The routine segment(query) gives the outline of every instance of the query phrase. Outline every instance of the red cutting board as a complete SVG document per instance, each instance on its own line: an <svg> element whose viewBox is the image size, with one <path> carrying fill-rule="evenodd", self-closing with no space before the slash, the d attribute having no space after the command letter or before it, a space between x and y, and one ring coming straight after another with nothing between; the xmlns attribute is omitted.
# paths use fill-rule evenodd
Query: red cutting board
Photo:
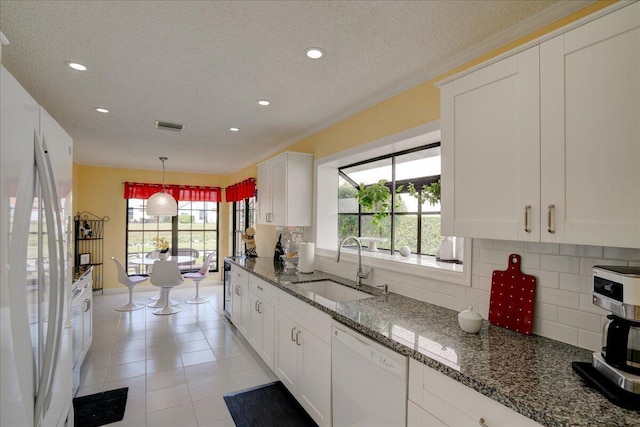
<svg viewBox="0 0 640 427"><path fill-rule="evenodd" d="M489 323L529 335L532 333L536 280L534 276L523 274L520 269L521 256L517 254L510 254L506 271L493 270L489 312Z"/></svg>

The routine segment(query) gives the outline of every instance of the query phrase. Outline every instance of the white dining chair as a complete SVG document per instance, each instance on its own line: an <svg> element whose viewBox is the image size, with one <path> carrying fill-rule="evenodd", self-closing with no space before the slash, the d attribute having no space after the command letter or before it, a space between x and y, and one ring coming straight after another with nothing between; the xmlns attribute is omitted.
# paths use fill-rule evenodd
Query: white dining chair
<svg viewBox="0 0 640 427"><path fill-rule="evenodd" d="M177 313L181 311L180 309L172 306L170 302L169 294L172 288L181 284L185 281L180 273L178 263L174 261L165 261L159 260L154 263L150 279L152 285L157 286L161 288L161 295L157 303L162 304L161 308L154 310L152 314L161 315L168 315Z"/></svg>
<svg viewBox="0 0 640 427"><path fill-rule="evenodd" d="M138 284L148 280L148 277L135 275L129 276L122 265L119 260L114 257L111 257L116 266L118 274L118 281L127 287L129 291L129 302L122 306L115 308L116 311L132 311L141 309L146 306L143 304L134 303L132 296L133 292L133 288Z"/></svg>
<svg viewBox="0 0 640 427"><path fill-rule="evenodd" d="M194 298L185 301L185 303L192 304L199 304L208 302L209 298L199 296L199 285L202 280L206 278L208 274L209 266L211 260L216 253L214 250L206 258L203 265L198 272L192 272L183 274L183 278L190 279L194 281L196 286L196 294Z"/></svg>

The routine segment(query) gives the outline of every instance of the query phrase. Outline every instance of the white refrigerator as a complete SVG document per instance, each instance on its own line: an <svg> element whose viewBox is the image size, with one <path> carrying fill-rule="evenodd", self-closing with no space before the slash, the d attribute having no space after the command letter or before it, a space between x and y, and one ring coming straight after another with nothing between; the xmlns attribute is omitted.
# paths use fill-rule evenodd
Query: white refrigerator
<svg viewBox="0 0 640 427"><path fill-rule="evenodd" d="M0 363L0 427L61 426L68 422L72 425L72 340L69 315L69 302L71 282L70 248L72 169L72 139L28 93L4 67L0 66Z"/></svg>

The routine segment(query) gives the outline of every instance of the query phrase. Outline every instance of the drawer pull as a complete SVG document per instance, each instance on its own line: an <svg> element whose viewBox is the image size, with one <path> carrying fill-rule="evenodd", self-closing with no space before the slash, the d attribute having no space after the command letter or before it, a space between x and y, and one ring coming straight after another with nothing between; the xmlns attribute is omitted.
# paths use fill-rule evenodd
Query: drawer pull
<svg viewBox="0 0 640 427"><path fill-rule="evenodd" d="M555 229L552 226L552 213L555 208L555 206L556 205L552 204L548 206L547 220L548 230L548 231L550 234L554 234L555 233Z"/></svg>
<svg viewBox="0 0 640 427"><path fill-rule="evenodd" d="M296 329L296 327L294 327L293 329L292 327L291 334L291 341L295 342L296 340L296 338L294 336Z"/></svg>
<svg viewBox="0 0 640 427"><path fill-rule="evenodd" d="M483 427L490 427L485 423L485 419L481 417L478 421L480 426Z"/></svg>
<svg viewBox="0 0 640 427"><path fill-rule="evenodd" d="M262 291L263 289L263 287L259 286L257 286L258 289Z"/></svg>
<svg viewBox="0 0 640 427"><path fill-rule="evenodd" d="M531 205L527 205L524 209L524 231L527 233L531 233L531 229L529 225L529 214L531 209Z"/></svg>

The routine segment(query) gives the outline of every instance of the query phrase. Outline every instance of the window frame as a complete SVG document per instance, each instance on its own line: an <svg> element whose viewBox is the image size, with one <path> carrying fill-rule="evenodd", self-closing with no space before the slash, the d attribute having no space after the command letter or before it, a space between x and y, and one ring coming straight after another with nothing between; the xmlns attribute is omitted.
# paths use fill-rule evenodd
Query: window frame
<svg viewBox="0 0 640 427"><path fill-rule="evenodd" d="M234 201L232 207L232 252L233 256L244 256L244 249L242 246L242 242L241 233L245 232L246 228L253 227L255 228L256 217L257 213L256 198L255 196L238 201ZM239 229L238 218L238 213L242 211L243 217L243 222L245 225L245 230Z"/></svg>
<svg viewBox="0 0 640 427"><path fill-rule="evenodd" d="M322 206L322 212L314 211L314 225L313 234L316 246L315 254L322 262L335 263L338 249L337 235L338 231L338 223L337 219L338 203L326 203L331 200L338 200L338 169L342 166L378 156L423 145L442 140L439 120L430 122L367 142L363 142L340 151L317 158L314 162L314 206ZM423 256L421 260L413 256L406 258L398 255L382 254L378 252L362 251L362 265L389 272L436 280L456 285L471 286L471 277L473 261L472 238L464 238L464 264L441 263L436 261L434 257ZM354 264L358 262L357 251L347 249L343 254L341 260ZM442 159L442 178L446 186L447 177L453 172L447 159ZM443 221L449 216L443 211L442 215ZM443 198L447 195L443 190Z"/></svg>
<svg viewBox="0 0 640 427"><path fill-rule="evenodd" d="M183 248L178 245L171 245L171 254L176 256L179 249L191 249L193 245L193 233L198 232L207 233L205 229L200 230L191 228L180 230L179 214L171 217L171 226L170 230L164 230L159 228L159 217L154 217L155 221L147 222L144 220L150 216L146 214L146 206L149 199L140 199L132 198L126 200L125 227L125 270L128 271L133 267L129 262L129 244L130 232L138 232L138 230L129 230L130 220L133 216L134 209L142 209L142 224L155 224L155 229L144 230L146 229L139 230L143 235L152 233L154 234L171 232L171 242L178 242L181 230L184 233L188 232L192 234L190 248ZM219 272L220 236L220 202L204 201L178 201L178 204L191 204L189 209L193 216L198 215L202 212L207 212L215 210L216 221L215 236L216 243L215 247L206 250L215 250L216 254L210 263L208 272L212 273ZM215 209L194 209L192 203L198 203L213 204ZM142 201L142 207L140 208L130 206L130 200ZM181 272L194 272L199 270L200 266L196 264L190 269L186 269ZM204 263L206 256L204 252L200 255ZM178 211L187 209L179 206Z"/></svg>
<svg viewBox="0 0 640 427"><path fill-rule="evenodd" d="M343 171L343 170L374 163L384 160L391 159L391 180L385 184L394 199L396 194L408 193L407 186L411 181L418 189L423 185L429 185L436 182L441 179L441 175L435 175L420 177L416 179L410 179L396 180L396 159L401 156L421 151L425 151L436 148L441 147L441 141L440 141L379 156L349 164L338 168L338 175L357 190L360 186ZM417 204L419 210L406 212L396 212L396 205L392 202L389 214L391 218L390 241L390 245L389 249L378 249L393 254L397 252L395 227L396 223L396 216L416 216L417 223L416 250L411 253L417 256L434 256L437 254L426 254L422 253L422 217L425 215L441 215L441 211L435 211L423 212L423 208L421 204ZM361 237L363 223L362 222L363 217L369 217L373 215L373 212L363 212L362 206L358 204L358 213L342 213L338 211L338 222L341 216L352 216L357 215L358 237ZM400 186L403 186L403 190L399 192L394 191Z"/></svg>

